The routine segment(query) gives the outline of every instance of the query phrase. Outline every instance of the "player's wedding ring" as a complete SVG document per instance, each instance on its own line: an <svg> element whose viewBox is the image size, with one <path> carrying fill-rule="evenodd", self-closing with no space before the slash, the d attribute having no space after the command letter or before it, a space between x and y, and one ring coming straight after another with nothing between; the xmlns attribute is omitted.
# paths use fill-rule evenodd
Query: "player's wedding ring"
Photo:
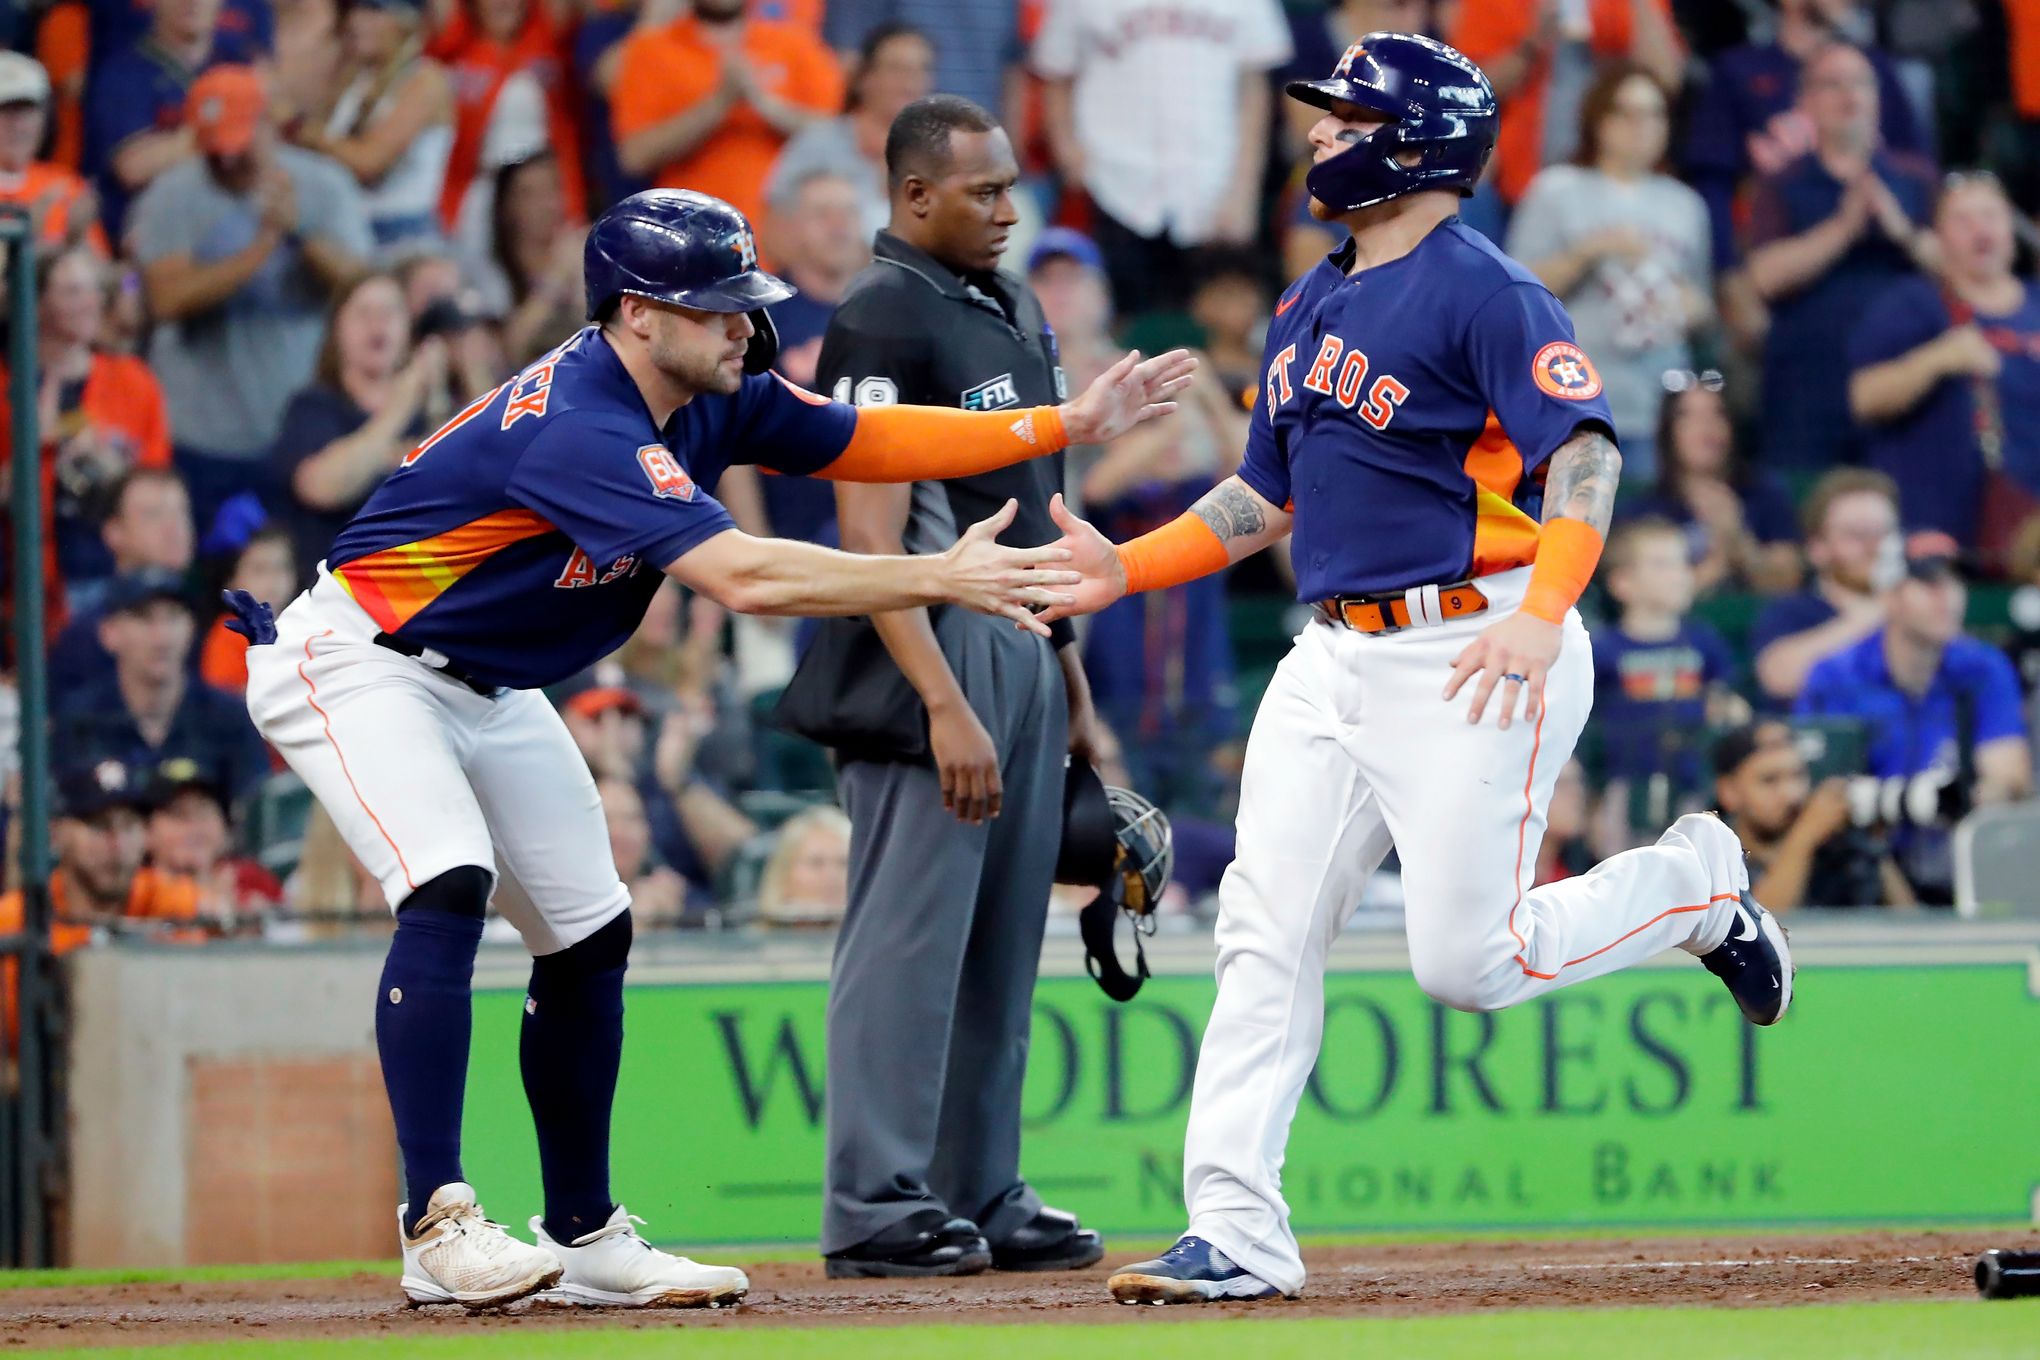
<svg viewBox="0 0 2040 1360"><path fill-rule="evenodd" d="M1526 682L1527 678L1525 675L1517 673L1505 673L1503 678L1508 681L1513 681L1521 683Z"/></svg>

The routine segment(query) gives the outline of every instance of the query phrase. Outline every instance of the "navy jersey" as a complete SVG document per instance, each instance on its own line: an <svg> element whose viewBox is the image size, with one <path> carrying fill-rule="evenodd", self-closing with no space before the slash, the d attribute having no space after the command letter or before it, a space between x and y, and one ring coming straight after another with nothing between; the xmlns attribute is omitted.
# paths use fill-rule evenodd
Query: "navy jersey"
<svg viewBox="0 0 2040 1360"><path fill-rule="evenodd" d="M1350 241L1287 290L1275 309L1264 356L1263 383L1239 476L1259 495L1294 512L1293 546L1299 598L1306 602L1455 581L1527 564L1535 558L1544 463L1584 422L1615 430L1601 383L1558 301L1530 272L1456 218L1442 223L1403 258L1346 276L1353 249Z"/></svg>
<svg viewBox="0 0 2040 1360"><path fill-rule="evenodd" d="M1869 465L1892 476L1898 487L1901 515L1905 531L1941 530L1968 548L1978 544L1987 471L1978 431L1979 380L1963 376L1943 378L1927 389L1912 407L1887 421L1867 426L1864 439ZM2003 315L1982 315L1965 308L1961 321L1976 324L2000 357L2000 372L1987 382L1995 389L2003 471L2028 491L2040 493L2040 288L2028 285L2018 306ZM1848 339L1848 366L1852 372L1898 358L1956 325L1947 297L1935 282L1924 277L1900 281L1870 306Z"/></svg>
<svg viewBox="0 0 2040 1360"><path fill-rule="evenodd" d="M803 391L772 375L746 377L735 396L699 396L677 410L660 432L612 346L590 327L501 387L473 402L411 453L335 540L326 562L336 579L385 631L439 651L484 682L532 689L568 678L616 648L635 631L667 565L734 523L711 494L722 472L733 463L756 463L787 473L812 474L845 449L855 426L855 410Z"/></svg>

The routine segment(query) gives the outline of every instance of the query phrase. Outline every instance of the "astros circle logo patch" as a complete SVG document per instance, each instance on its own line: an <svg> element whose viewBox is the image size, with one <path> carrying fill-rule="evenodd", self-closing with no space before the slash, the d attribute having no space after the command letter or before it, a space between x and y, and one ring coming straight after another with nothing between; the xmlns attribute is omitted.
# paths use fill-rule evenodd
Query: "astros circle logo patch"
<svg viewBox="0 0 2040 1360"><path fill-rule="evenodd" d="M1539 389L1549 396L1571 400L1587 400L1599 396L1603 390L1602 382L1591 362L1580 348L1569 342L1552 342L1541 349L1533 359L1532 374Z"/></svg>

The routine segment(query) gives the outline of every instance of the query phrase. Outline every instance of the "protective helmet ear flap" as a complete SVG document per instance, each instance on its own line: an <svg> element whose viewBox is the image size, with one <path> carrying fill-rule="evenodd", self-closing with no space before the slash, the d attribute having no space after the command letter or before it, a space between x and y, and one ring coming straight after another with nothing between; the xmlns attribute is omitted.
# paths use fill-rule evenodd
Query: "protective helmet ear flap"
<svg viewBox="0 0 2040 1360"><path fill-rule="evenodd" d="M780 350L780 343L775 324L766 308L758 308L747 313L755 329L744 358L743 370L746 375L753 376L763 375L771 370Z"/></svg>

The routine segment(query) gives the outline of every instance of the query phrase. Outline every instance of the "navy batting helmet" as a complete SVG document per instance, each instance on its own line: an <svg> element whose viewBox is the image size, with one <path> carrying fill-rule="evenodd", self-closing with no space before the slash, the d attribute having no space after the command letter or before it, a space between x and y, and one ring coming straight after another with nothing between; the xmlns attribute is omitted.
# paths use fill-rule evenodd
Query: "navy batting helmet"
<svg viewBox="0 0 2040 1360"><path fill-rule="evenodd" d="M794 295L793 287L759 267L755 238L742 213L722 200L695 191L655 189L629 196L602 214L589 230L584 249L584 280L588 319L605 321L621 296L628 294L711 312L747 312L757 330L746 356L746 370L755 374L769 368L777 349L776 332L764 308Z"/></svg>
<svg viewBox="0 0 2040 1360"><path fill-rule="evenodd" d="M1497 100L1486 76L1475 63L1450 46L1422 36L1382 32L1366 35L1346 49L1329 79L1289 83L1289 96L1326 110L1339 100L1385 116L1389 123L1312 166L1305 180L1309 195L1341 215L1419 190L1453 188L1470 195L1481 176L1496 141L1499 118ZM1414 163L1405 165L1403 156L1416 152Z"/></svg>

